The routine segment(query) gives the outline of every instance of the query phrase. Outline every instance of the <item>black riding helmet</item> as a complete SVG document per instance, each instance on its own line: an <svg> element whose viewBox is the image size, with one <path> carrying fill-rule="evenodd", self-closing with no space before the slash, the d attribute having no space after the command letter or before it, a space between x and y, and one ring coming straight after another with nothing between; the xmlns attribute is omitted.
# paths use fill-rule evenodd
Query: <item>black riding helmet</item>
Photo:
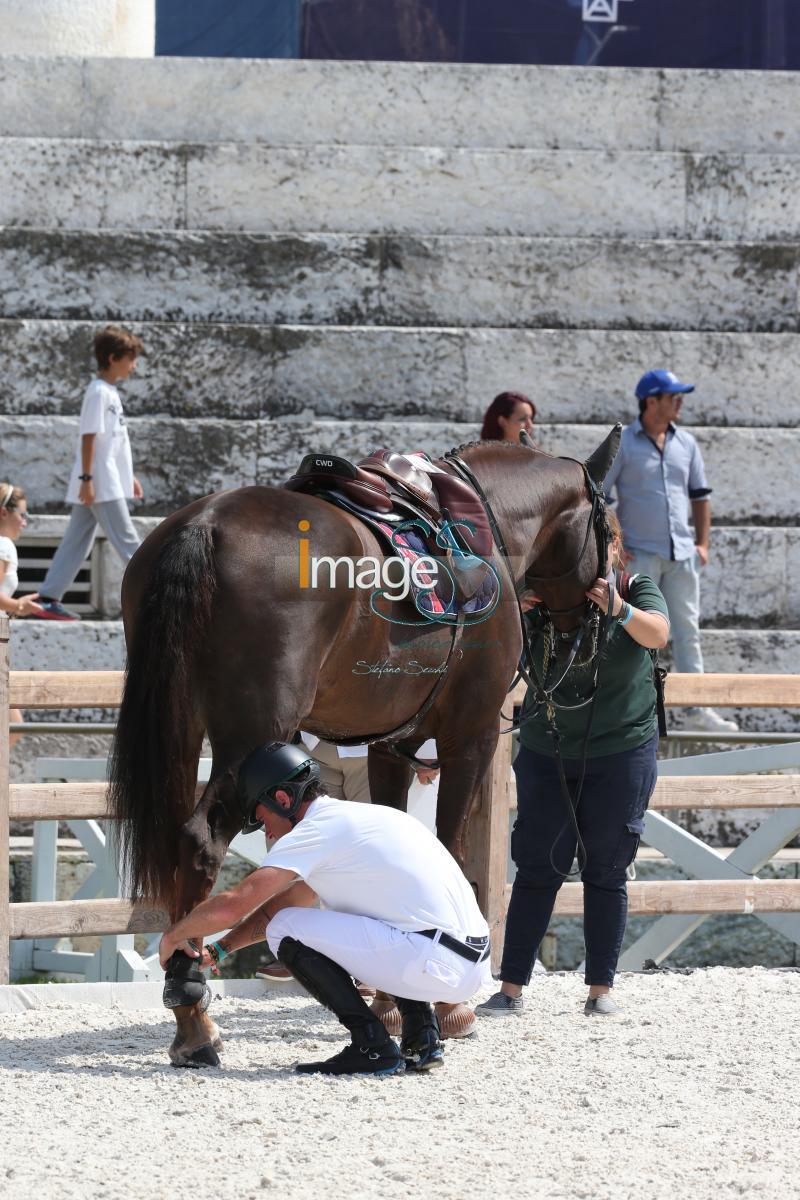
<svg viewBox="0 0 800 1200"><path fill-rule="evenodd" d="M305 794L311 784L320 780L319 766L302 745L273 742L257 748L243 762L239 768L237 790L241 811L244 815L243 833L253 832L261 828L263 823L255 815L257 806L262 803L268 810L293 821L303 802ZM291 794L292 802L288 808L284 808L276 802L270 794L277 786Z"/></svg>

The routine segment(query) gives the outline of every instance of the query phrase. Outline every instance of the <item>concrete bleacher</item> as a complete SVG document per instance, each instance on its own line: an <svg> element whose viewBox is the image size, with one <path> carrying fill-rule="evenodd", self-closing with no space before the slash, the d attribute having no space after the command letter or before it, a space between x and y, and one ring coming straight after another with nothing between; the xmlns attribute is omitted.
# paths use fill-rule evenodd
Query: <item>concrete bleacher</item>
<svg viewBox="0 0 800 1200"><path fill-rule="evenodd" d="M24 482L34 511L59 513L95 325L113 318L137 328L151 351L125 392L135 460L147 493L146 513L162 514L217 486L280 481L310 448L358 454L385 442L440 451L474 436L481 413L496 391L512 386L532 394L540 410L537 436L544 449L584 456L616 420L634 417L633 383L648 366L668 365L699 384L684 410L708 460L716 531L703 593L704 647L709 670L795 670L800 639L800 480L795 383L800 365L800 126L794 118L800 81L792 74L226 60L0 59L0 474ZM14 638L14 665L74 668L122 665L121 629L114 622L88 622L74 629L18 624ZM757 719L789 728L798 715L781 712Z"/></svg>

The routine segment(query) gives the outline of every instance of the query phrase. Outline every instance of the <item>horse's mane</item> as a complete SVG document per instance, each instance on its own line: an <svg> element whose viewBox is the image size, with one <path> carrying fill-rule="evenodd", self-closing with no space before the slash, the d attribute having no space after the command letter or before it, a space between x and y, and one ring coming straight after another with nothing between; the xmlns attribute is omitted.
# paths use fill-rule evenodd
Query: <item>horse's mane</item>
<svg viewBox="0 0 800 1200"><path fill-rule="evenodd" d="M454 453L483 446L490 446L494 447L501 446L520 446L522 443L495 439L478 439L466 442L453 447L449 453Z"/></svg>
<svg viewBox="0 0 800 1200"><path fill-rule="evenodd" d="M475 448L488 447L496 448L500 447L518 449L528 449L535 453L541 454L547 457L553 458L554 456L548 452L541 449L537 446L533 447L524 446L522 443L505 440L489 439L477 439L457 445L446 453L457 453Z"/></svg>

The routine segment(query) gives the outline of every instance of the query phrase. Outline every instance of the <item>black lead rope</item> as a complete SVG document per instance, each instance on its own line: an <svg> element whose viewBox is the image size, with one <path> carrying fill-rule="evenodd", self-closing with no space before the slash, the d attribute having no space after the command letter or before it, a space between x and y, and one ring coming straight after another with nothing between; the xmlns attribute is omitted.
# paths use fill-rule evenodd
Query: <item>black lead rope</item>
<svg viewBox="0 0 800 1200"><path fill-rule="evenodd" d="M581 748L581 767L575 795L570 790L560 749L561 736L555 720L555 708L550 702L546 710L548 733L552 740L559 776L559 782L562 798L567 808L569 822L572 826L576 839L576 850L579 872L583 871L588 857L579 827L578 812L582 796L588 756L588 750L598 691L598 681L601 656L605 646L612 617L614 590L614 584L609 582L609 601L597 647L595 675L586 727ZM555 847L561 835L560 831L551 847L550 855L551 864L558 875L562 873L554 861Z"/></svg>

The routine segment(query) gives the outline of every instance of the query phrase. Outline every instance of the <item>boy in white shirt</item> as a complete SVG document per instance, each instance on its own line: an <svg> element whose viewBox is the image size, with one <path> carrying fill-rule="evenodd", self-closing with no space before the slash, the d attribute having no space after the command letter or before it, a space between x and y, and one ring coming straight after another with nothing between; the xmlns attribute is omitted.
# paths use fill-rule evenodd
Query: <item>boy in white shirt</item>
<svg viewBox="0 0 800 1200"><path fill-rule="evenodd" d="M134 475L128 433L117 383L126 381L135 368L137 355L144 350L140 338L118 327L109 326L95 336L94 349L98 365L98 376L87 388L81 409L78 444L66 498L72 509L69 524L40 589L40 610L27 619L78 620L78 615L67 609L61 602L91 548L99 524L123 561L128 562L141 542L131 520L127 501L144 497L141 486Z"/></svg>

